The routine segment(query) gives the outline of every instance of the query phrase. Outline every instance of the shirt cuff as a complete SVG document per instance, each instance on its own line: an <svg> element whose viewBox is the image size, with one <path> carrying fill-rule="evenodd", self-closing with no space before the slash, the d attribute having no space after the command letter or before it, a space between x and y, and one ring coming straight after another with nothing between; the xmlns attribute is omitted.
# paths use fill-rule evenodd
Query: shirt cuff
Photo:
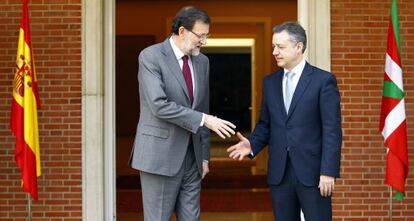
<svg viewBox="0 0 414 221"><path fill-rule="evenodd" d="M203 126L204 126L205 116L205 114L203 113L201 122L200 123L200 127Z"/></svg>

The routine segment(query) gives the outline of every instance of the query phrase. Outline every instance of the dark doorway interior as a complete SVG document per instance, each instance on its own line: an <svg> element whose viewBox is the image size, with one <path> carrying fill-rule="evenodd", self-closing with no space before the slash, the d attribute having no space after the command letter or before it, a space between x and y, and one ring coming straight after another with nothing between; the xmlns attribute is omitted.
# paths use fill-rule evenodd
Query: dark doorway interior
<svg viewBox="0 0 414 221"><path fill-rule="evenodd" d="M237 125L237 130L243 133L249 133L251 129L251 53L210 53L206 53L210 61L210 110L211 114L227 120Z"/></svg>
<svg viewBox="0 0 414 221"><path fill-rule="evenodd" d="M116 111L116 132L117 136L134 136L139 114L139 97L137 76L138 72L138 56L141 50L155 42L155 36L147 35L149 36L135 35L117 35L116 38Z"/></svg>
<svg viewBox="0 0 414 221"><path fill-rule="evenodd" d="M137 74L138 74L138 56L141 50L155 42L155 36L151 35L117 35L116 38L116 173L117 177L125 175L138 175L137 171L129 167L128 162L130 152L132 147L139 115L139 98Z"/></svg>

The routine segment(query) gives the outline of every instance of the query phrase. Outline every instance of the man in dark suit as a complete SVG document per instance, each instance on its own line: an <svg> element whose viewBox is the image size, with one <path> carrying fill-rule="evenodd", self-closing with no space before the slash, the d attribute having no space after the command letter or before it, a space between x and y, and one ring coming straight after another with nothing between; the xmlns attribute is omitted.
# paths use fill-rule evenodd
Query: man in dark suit
<svg viewBox="0 0 414 221"><path fill-rule="evenodd" d="M306 32L297 22L287 22L273 28L273 36L272 40L273 54L281 69L263 79L263 97L260 118L254 130L248 139L237 133L240 142L228 148L229 156L234 159L242 160L245 156L254 157L267 145L269 149L268 168L268 181L270 189L274 214L277 221L300 221L300 210L303 210L306 221L327 221L332 219L331 195L334 188L335 178L339 177L342 138L340 104L340 97L335 76L330 73L313 66L306 62L303 56L306 46Z"/></svg>
<svg viewBox="0 0 414 221"><path fill-rule="evenodd" d="M207 57L200 53L201 46L205 44L209 34L210 19L205 11L194 7L185 7L178 12L173 21L172 28L172 36L161 43L153 45L143 50L139 56L139 71L138 75L140 98L140 115L133 149L131 154L130 163L132 167L140 171L144 213L144 220L149 221L169 221L174 210L178 221L198 221L200 217L200 199L201 179L208 173L209 147L210 129L223 138L231 136L234 132L235 126L229 122L207 114L209 110L209 61Z"/></svg>

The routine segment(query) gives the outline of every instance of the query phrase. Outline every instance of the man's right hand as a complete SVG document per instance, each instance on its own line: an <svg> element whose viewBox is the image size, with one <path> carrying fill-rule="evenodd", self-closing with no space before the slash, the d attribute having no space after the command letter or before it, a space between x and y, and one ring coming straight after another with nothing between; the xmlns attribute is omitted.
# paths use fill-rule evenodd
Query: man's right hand
<svg viewBox="0 0 414 221"><path fill-rule="evenodd" d="M230 158L241 160L246 156L250 154L252 150L251 151L251 146L249 140L244 137L241 133L237 132L237 136L240 140L238 143L228 148L227 151L227 152L231 153L229 155Z"/></svg>
<svg viewBox="0 0 414 221"><path fill-rule="evenodd" d="M226 137L224 136L230 137L235 134L235 131L233 129L237 128L236 127L235 125L228 121L224 120L221 119L211 115L205 114L204 125L205 126L213 131L217 134L222 138L225 139Z"/></svg>

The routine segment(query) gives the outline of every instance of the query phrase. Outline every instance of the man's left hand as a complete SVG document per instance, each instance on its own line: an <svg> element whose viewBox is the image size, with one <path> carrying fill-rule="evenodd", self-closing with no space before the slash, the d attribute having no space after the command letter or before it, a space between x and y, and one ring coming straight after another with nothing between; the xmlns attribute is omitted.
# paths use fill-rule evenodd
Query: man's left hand
<svg viewBox="0 0 414 221"><path fill-rule="evenodd" d="M319 187L321 196L325 197L330 196L331 196L334 189L335 178L333 177L328 176L324 175L321 175L320 178Z"/></svg>
<svg viewBox="0 0 414 221"><path fill-rule="evenodd" d="M209 163L207 161L203 161L202 164L202 170L203 168L202 175L202 179L204 179L204 177L205 177L208 172L209 174Z"/></svg>

